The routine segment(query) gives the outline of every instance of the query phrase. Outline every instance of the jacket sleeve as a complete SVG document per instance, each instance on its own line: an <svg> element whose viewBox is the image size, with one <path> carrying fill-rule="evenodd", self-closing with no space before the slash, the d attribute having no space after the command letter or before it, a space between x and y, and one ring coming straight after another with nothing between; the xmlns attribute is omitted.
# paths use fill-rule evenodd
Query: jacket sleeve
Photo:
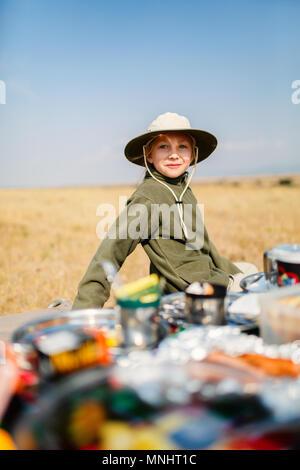
<svg viewBox="0 0 300 470"><path fill-rule="evenodd" d="M222 257L213 243L210 239L205 225L201 216L204 227L204 244L205 250L209 255L213 262L215 266L223 271L228 274L232 274L241 273L241 270L233 263L229 260L223 256ZM195 202L197 205L197 201L195 197Z"/></svg>
<svg viewBox="0 0 300 470"><path fill-rule="evenodd" d="M75 298L72 306L72 310L76 310L88 308L102 308L110 294L110 286L100 262L106 260L112 262L119 271L127 256L129 256L141 241L148 238L151 230L150 221L151 200L134 194L127 202L125 208L108 231L91 261L85 274L79 284L77 296Z"/></svg>
<svg viewBox="0 0 300 470"><path fill-rule="evenodd" d="M220 255L217 250L213 243L209 239L209 253L216 267L221 269L227 273L228 274L235 274L243 272L233 263L226 258Z"/></svg>

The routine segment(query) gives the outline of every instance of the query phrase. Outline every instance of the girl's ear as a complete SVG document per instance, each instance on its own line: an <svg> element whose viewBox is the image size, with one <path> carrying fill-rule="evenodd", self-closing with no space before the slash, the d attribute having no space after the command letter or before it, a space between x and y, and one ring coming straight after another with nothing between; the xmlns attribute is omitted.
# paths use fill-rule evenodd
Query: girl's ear
<svg viewBox="0 0 300 470"><path fill-rule="evenodd" d="M151 154L146 157L148 162L151 163L153 163L153 160Z"/></svg>

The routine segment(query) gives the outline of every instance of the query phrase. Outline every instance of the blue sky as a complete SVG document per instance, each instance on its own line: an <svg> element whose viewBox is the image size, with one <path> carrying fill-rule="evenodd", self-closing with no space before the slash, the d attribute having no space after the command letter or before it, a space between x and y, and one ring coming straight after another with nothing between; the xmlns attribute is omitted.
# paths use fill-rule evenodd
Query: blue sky
<svg viewBox="0 0 300 470"><path fill-rule="evenodd" d="M124 146L130 139L144 132L150 123L157 115L167 111L176 112L189 118L193 127L206 130L216 135L219 145L211 157L197 167L196 177L263 173L300 172L299 138L300 106L292 103L292 82L300 78L300 0L202 0L140 2L136 1L66 0L0 0L0 79L6 83L6 104L0 104L0 187L37 187L137 183L143 171L128 162L123 155Z"/></svg>

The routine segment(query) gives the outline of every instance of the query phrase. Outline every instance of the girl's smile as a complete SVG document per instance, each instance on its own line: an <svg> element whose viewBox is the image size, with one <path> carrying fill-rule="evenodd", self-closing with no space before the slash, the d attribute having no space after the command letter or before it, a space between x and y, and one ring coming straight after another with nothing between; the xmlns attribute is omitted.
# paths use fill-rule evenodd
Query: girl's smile
<svg viewBox="0 0 300 470"><path fill-rule="evenodd" d="M190 165L193 152L192 142L190 137L182 132L172 132L157 137L152 146L150 154L147 156L147 160L154 165L154 166L162 175L172 178L176 178L185 172Z"/></svg>

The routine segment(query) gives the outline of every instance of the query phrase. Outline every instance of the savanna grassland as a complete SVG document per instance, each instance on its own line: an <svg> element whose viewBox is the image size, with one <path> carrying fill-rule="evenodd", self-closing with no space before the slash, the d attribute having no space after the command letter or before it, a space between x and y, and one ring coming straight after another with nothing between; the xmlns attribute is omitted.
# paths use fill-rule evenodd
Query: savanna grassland
<svg viewBox="0 0 300 470"><path fill-rule="evenodd" d="M102 203L114 204L118 211L119 196L129 196L134 190L135 186L38 189L14 189L0 190L0 315L45 308L54 299L63 297L72 301L77 291L77 286L100 242L96 234L96 228L100 218L96 214L97 207ZM255 264L261 271L263 251L281 243L300 243L300 175L257 177L196 181L191 185L199 203L204 204L205 223L210 237L222 255L227 257L232 261L248 261ZM139 245L125 262L120 272L124 281L131 281L148 274L150 262ZM113 305L113 295L104 306L109 307Z"/></svg>

